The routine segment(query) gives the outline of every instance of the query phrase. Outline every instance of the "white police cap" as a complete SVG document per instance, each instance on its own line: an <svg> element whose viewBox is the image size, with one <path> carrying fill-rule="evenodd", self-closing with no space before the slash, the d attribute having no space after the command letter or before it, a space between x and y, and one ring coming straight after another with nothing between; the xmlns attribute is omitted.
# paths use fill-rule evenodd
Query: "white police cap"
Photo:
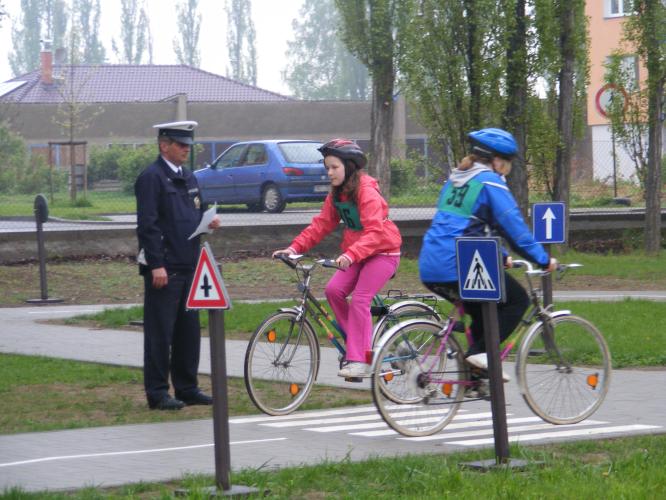
<svg viewBox="0 0 666 500"><path fill-rule="evenodd" d="M195 121L179 121L175 122L172 122L157 124L152 127L158 129L158 137L167 137L177 142L190 145L193 145L194 129L199 124Z"/></svg>

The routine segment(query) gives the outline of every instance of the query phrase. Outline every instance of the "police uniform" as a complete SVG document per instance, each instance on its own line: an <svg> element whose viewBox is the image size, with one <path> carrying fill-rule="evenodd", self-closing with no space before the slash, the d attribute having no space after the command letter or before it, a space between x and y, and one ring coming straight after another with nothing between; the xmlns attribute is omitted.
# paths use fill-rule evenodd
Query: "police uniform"
<svg viewBox="0 0 666 500"><path fill-rule="evenodd" d="M161 409L180 409L186 404L209 404L213 401L199 390L197 378L200 349L200 328L198 311L187 311L185 306L197 261L200 244L199 237L188 240L199 224L203 209L201 205L196 177L187 168L172 164L161 155L141 173L134 184L137 203L137 232L139 244L139 271L144 277L144 384L149 407ZM189 145L193 144L193 131L197 122L186 121L154 125L158 130L158 137ZM159 289L153 286L152 271L164 267L168 277L167 285ZM176 399L169 397L169 374L174 388Z"/></svg>

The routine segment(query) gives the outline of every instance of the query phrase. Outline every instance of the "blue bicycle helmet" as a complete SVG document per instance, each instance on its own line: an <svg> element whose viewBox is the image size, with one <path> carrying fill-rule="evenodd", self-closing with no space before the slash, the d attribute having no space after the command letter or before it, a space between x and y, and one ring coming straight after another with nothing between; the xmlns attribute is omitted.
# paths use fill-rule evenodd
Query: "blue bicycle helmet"
<svg viewBox="0 0 666 500"><path fill-rule="evenodd" d="M504 130L496 128L487 128L470 132L467 136L472 145L472 153L491 160L494 155L510 160L518 153L518 146L512 134Z"/></svg>

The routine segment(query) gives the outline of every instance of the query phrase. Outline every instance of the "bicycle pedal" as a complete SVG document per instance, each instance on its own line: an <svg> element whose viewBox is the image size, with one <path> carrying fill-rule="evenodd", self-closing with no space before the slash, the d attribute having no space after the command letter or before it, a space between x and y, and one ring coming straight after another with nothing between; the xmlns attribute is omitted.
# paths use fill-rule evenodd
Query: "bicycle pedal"
<svg viewBox="0 0 666 500"><path fill-rule="evenodd" d="M359 383L363 382L363 378L361 377L349 377L344 379L347 382L355 383Z"/></svg>

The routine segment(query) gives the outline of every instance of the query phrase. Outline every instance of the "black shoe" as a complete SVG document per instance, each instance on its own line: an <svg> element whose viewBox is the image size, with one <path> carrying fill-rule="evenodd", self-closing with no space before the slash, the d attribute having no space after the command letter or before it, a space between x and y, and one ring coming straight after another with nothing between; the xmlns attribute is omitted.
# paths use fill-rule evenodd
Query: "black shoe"
<svg viewBox="0 0 666 500"><path fill-rule="evenodd" d="M207 395L200 391L188 396L184 396L179 398L185 405L213 405L213 398Z"/></svg>
<svg viewBox="0 0 666 500"><path fill-rule="evenodd" d="M151 402L150 400L148 403L150 409L167 410L179 410L185 407L185 403L178 399L173 398L168 395L161 399L162 400Z"/></svg>

